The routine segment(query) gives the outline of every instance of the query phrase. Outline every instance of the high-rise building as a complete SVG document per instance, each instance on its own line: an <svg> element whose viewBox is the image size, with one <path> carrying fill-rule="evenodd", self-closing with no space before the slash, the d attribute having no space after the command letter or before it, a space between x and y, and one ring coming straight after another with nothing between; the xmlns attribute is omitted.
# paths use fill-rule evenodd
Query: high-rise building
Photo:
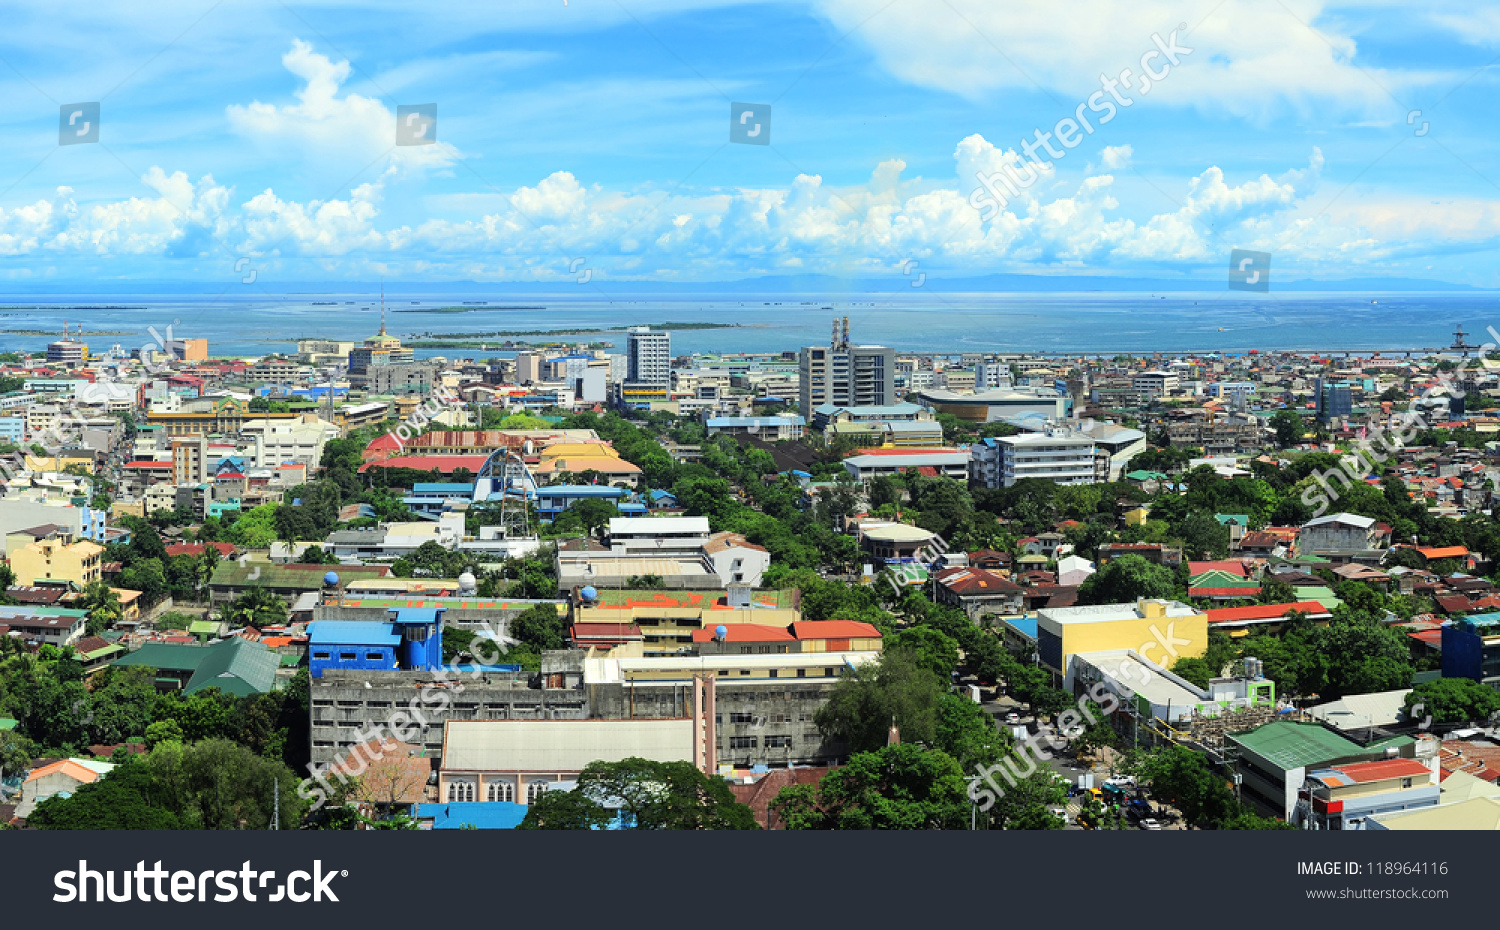
<svg viewBox="0 0 1500 930"><path fill-rule="evenodd" d="M1348 418L1352 413L1352 390L1347 383L1332 383L1320 377L1314 379L1314 390L1316 406L1316 418L1323 423L1338 418Z"/></svg>
<svg viewBox="0 0 1500 930"><path fill-rule="evenodd" d="M642 384L670 385L671 360L670 333L652 331L647 327L636 327L629 330L627 350L627 381Z"/></svg>
<svg viewBox="0 0 1500 930"><path fill-rule="evenodd" d="M646 327L634 327L629 331L626 352L627 366L626 377L620 388L620 401L632 405L643 405L651 402L669 400L671 391L671 360L670 333L653 331Z"/></svg>
<svg viewBox="0 0 1500 930"><path fill-rule="evenodd" d="M804 347L799 354L799 399L802 416L810 418L813 409L826 402L842 406L881 406L895 403L895 350L884 346L851 344L849 340L849 320L845 317L834 321L832 338L829 346Z"/></svg>

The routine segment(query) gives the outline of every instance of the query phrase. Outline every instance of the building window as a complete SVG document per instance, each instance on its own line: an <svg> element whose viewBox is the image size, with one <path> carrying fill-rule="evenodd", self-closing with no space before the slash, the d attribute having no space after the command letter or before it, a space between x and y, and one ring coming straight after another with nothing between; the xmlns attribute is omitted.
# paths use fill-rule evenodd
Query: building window
<svg viewBox="0 0 1500 930"><path fill-rule="evenodd" d="M789 735L768 735L766 738L766 748L789 748L792 743L792 737Z"/></svg>
<svg viewBox="0 0 1500 930"><path fill-rule="evenodd" d="M797 671L797 676L800 678L805 678L807 674L807 670L804 668L799 668Z"/></svg>
<svg viewBox="0 0 1500 930"><path fill-rule="evenodd" d="M514 786L508 781L491 781L487 787L487 802L514 802Z"/></svg>
<svg viewBox="0 0 1500 930"><path fill-rule="evenodd" d="M366 657L365 657L367 661L381 661L383 657L380 653L366 653Z"/></svg>
<svg viewBox="0 0 1500 930"><path fill-rule="evenodd" d="M340 659L343 661L352 661L356 660L357 654L352 652L340 653Z"/></svg>
<svg viewBox="0 0 1500 930"><path fill-rule="evenodd" d="M732 724L749 724L754 722L754 715L747 713L731 713L729 716L729 722Z"/></svg>
<svg viewBox="0 0 1500 930"><path fill-rule="evenodd" d="M757 742L757 738L753 736L731 736L729 739L729 749L752 749L756 748Z"/></svg>
<svg viewBox="0 0 1500 930"><path fill-rule="evenodd" d="M326 660L330 658L330 652L314 652L314 658L317 659Z"/></svg>
<svg viewBox="0 0 1500 930"><path fill-rule="evenodd" d="M475 784L471 782L451 782L448 786L448 803L456 803L473 802L475 798Z"/></svg>
<svg viewBox="0 0 1500 930"><path fill-rule="evenodd" d="M537 780L529 783L527 787L527 805L535 804L541 795L547 791L550 786L549 782L545 780Z"/></svg>

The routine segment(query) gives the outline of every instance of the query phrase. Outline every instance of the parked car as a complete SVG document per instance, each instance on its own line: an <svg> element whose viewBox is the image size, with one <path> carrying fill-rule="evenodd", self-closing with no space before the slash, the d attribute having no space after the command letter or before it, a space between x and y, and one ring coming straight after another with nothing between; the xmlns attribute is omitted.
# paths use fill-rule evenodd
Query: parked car
<svg viewBox="0 0 1500 930"><path fill-rule="evenodd" d="M1135 780L1132 776L1126 775L1114 775L1104 780L1105 784L1123 787L1135 787Z"/></svg>
<svg viewBox="0 0 1500 930"><path fill-rule="evenodd" d="M1007 714L1005 720L1007 724L1019 724L1022 718L1018 713L1012 712Z"/></svg>
<svg viewBox="0 0 1500 930"><path fill-rule="evenodd" d="M1159 821L1153 818L1147 818L1140 821L1138 829L1150 831L1163 829Z"/></svg>

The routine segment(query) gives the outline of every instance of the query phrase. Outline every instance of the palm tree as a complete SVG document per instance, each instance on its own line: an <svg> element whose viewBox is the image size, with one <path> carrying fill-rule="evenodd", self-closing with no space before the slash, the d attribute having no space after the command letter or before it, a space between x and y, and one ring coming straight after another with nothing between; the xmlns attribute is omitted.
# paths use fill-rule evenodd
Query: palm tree
<svg viewBox="0 0 1500 930"><path fill-rule="evenodd" d="M88 611L86 630L87 635L96 636L107 627L120 620L123 615L123 607L118 593L103 581L95 581L88 585L78 602L80 607Z"/></svg>
<svg viewBox="0 0 1500 930"><path fill-rule="evenodd" d="M288 616L288 608L284 601L264 588L255 587L247 590L237 599L224 605L220 615L222 620L233 626L251 626L258 627L285 622Z"/></svg>

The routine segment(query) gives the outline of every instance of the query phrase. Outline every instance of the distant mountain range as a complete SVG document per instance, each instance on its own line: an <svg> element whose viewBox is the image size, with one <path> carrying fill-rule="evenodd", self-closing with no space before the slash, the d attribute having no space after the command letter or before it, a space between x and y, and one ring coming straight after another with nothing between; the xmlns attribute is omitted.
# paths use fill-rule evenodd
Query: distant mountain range
<svg viewBox="0 0 1500 930"><path fill-rule="evenodd" d="M920 297L922 291L953 293L1058 293L1063 292L1144 293L1210 292L1226 289L1225 279L1163 279L1090 275L999 274L950 278L940 271L924 272L914 265L910 274L852 278L829 275L764 276L717 282L614 281L601 277L582 287L564 282L427 282L387 281L384 288L388 297L480 295L491 301L504 301L516 296L541 294L590 300L607 300L615 294L634 295L729 297L751 294L804 295L833 300L845 295L887 294ZM377 295L381 282L287 282L279 285L263 277L260 284L239 289L219 280L148 281L18 282L0 283L0 303L17 296L138 295L220 295L230 298L262 296ZM1358 278L1280 281L1273 276L1271 287L1277 291L1378 293L1435 291L1482 292L1497 290L1435 280L1408 278Z"/></svg>

